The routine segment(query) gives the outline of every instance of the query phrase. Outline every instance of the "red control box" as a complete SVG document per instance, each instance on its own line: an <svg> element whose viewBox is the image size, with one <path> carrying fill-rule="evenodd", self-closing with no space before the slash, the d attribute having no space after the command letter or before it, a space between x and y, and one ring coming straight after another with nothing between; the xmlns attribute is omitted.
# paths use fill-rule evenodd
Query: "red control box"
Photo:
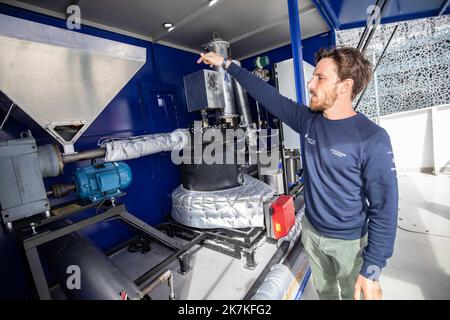
<svg viewBox="0 0 450 320"><path fill-rule="evenodd" d="M287 235L289 231L295 222L295 210L292 196L280 195L277 200L273 202L272 207L273 212L272 217L272 223L274 238L278 239Z"/></svg>

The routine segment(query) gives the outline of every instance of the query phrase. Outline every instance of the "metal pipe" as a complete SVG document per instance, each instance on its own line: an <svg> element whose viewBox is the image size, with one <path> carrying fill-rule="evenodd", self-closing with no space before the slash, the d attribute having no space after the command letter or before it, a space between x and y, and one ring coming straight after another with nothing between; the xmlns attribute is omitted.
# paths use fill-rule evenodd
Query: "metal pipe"
<svg viewBox="0 0 450 320"><path fill-rule="evenodd" d="M361 51L364 52L365 52L376 30L376 25L374 28L372 25L372 28L366 41ZM380 22L382 17L389 1L390 0L385 0L380 10Z"/></svg>
<svg viewBox="0 0 450 320"><path fill-rule="evenodd" d="M374 85L375 93L376 111L376 121L379 126L380 124L380 101L378 89L378 80L376 70L373 74ZM375 64L375 52L373 52L373 61Z"/></svg>
<svg viewBox="0 0 450 320"><path fill-rule="evenodd" d="M294 195L292 196L296 197L296 195L301 189L302 191L302 189L304 185L300 183L298 184L289 191L288 195ZM297 207L296 210L297 212Z"/></svg>
<svg viewBox="0 0 450 320"><path fill-rule="evenodd" d="M252 116L249 108L249 104L248 100L247 93L243 87L233 78L233 86L235 91L235 95L237 104L238 111L241 117L241 125L244 127L251 127L253 122Z"/></svg>
<svg viewBox="0 0 450 320"><path fill-rule="evenodd" d="M385 53L393 38L393 37L397 30L398 26L399 25L396 25L389 39L382 52L378 61L373 70L372 76L375 73ZM371 78L366 85L360 96L354 109L355 110L357 109L365 93L372 78Z"/></svg>
<svg viewBox="0 0 450 320"><path fill-rule="evenodd" d="M283 181L283 186L284 192L282 193L288 193L289 191L289 187L288 183L286 166L285 151L283 141L284 141L284 137L283 126L281 121L278 121L279 131L280 142L279 143L281 158L282 167L283 173L282 171Z"/></svg>
<svg viewBox="0 0 450 320"><path fill-rule="evenodd" d="M173 277L173 273L171 273L170 277L169 275L168 283L170 291L169 296L169 300L175 300L174 288Z"/></svg>
<svg viewBox="0 0 450 320"><path fill-rule="evenodd" d="M170 289L169 298L170 300L174 300L175 296L174 297L173 277L173 273L169 270L167 270L161 274L154 280L148 285L141 290L141 295L143 296L149 294L155 290L158 286L166 281L168 282L168 285Z"/></svg>
<svg viewBox="0 0 450 320"><path fill-rule="evenodd" d="M233 80L233 87L235 95L236 101L236 105L241 118L241 125L246 128L252 126L253 121L249 106L248 96L246 91L238 82L234 77ZM233 60L234 63L241 66L240 62L236 60Z"/></svg>
<svg viewBox="0 0 450 320"><path fill-rule="evenodd" d="M357 49L360 50L362 45L363 45L364 40L367 34L367 32L369 28L367 24L366 25L366 26L360 39L357 46ZM382 0L377 0L375 6L378 7L381 1ZM372 10L371 15L375 12L373 11Z"/></svg>
<svg viewBox="0 0 450 320"><path fill-rule="evenodd" d="M291 42L293 56L295 81L297 98L297 102L301 104L306 103L306 99L304 78L303 67L302 63L303 61L301 39L301 34L299 13L298 6L298 0L288 0L289 22L290 26Z"/></svg>
<svg viewBox="0 0 450 320"><path fill-rule="evenodd" d="M261 129L262 127L261 113L259 105L259 103L260 102L256 101L257 115L257 129Z"/></svg>
<svg viewBox="0 0 450 320"><path fill-rule="evenodd" d="M102 148L98 148L98 149L89 150L80 152L73 154L71 154L63 155L63 162L64 164L85 160L97 158L104 157L106 153L106 149Z"/></svg>

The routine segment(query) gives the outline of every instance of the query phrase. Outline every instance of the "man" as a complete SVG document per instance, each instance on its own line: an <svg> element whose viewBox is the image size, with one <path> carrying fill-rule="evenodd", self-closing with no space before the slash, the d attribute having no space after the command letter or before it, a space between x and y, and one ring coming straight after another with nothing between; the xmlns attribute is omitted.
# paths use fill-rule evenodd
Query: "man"
<svg viewBox="0 0 450 320"><path fill-rule="evenodd" d="M302 225L302 242L311 267L314 285L321 299L360 299L361 293L365 299L381 299L382 295L379 279L381 270L386 264L386 260L392 256L396 232L398 203L398 192L396 172L390 139L386 131L361 114L354 111L352 101L368 82L371 76L371 64L358 50L348 47L339 47L328 50L321 49L316 56L316 67L308 86L310 94L310 107L302 106L279 94L277 90L244 69L214 53L202 54L197 63L203 62L210 65L222 66L257 100L273 114L305 137L304 155L305 165L304 173L306 210Z"/></svg>

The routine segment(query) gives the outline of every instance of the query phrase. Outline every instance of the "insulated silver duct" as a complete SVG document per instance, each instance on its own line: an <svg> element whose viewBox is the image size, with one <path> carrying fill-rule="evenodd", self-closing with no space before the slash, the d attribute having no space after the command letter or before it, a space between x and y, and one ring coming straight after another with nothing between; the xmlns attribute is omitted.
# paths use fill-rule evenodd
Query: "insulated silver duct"
<svg viewBox="0 0 450 320"><path fill-rule="evenodd" d="M214 66L213 69L221 73L223 77L224 83L223 85L224 89L224 94L225 106L221 115L221 118L236 117L236 110L233 91L232 77L220 66ZM226 58L230 58L230 46L228 42L220 38L217 33L214 33L213 40L203 45L203 48L207 51L214 52Z"/></svg>
<svg viewBox="0 0 450 320"><path fill-rule="evenodd" d="M189 142L190 137L186 129L178 129L169 133L161 133L117 139L113 138L107 140L99 143L101 147L106 149L104 161L109 162L124 160L129 160L156 153L183 149Z"/></svg>
<svg viewBox="0 0 450 320"><path fill-rule="evenodd" d="M277 264L272 266L268 274L254 296L250 300L282 300L286 293L288 289L290 284L294 277L288 267L282 264Z"/></svg>

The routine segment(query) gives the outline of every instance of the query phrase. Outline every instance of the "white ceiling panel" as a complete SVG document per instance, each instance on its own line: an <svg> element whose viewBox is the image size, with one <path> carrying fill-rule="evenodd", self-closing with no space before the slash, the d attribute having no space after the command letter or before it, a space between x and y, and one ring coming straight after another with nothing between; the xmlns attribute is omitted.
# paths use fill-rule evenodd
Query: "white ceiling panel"
<svg viewBox="0 0 450 320"><path fill-rule="evenodd" d="M240 58L287 44L290 40L287 0L219 0L219 4L209 7L208 0L83 0L76 1L60 0L44 0L40 1L26 0L0 0L2 2L58 17L64 18L67 6L71 4L78 4L81 9L81 17L85 24L97 27L103 27L108 30L151 40L155 39L159 42L189 50L200 51L201 45L212 39L213 32L218 32L224 40L231 41L231 46L233 57ZM313 36L328 30L327 26L313 4L310 0L300 0L299 4L302 38ZM168 34L162 26L163 23L168 21L175 24L175 29Z"/></svg>
<svg viewBox="0 0 450 320"><path fill-rule="evenodd" d="M118 0L91 0L81 2L80 6L85 19L107 25L112 24L115 28L119 28L131 32L147 36L152 37L164 30L163 23L168 22L175 23L207 3L207 0L134 0L130 1Z"/></svg>

